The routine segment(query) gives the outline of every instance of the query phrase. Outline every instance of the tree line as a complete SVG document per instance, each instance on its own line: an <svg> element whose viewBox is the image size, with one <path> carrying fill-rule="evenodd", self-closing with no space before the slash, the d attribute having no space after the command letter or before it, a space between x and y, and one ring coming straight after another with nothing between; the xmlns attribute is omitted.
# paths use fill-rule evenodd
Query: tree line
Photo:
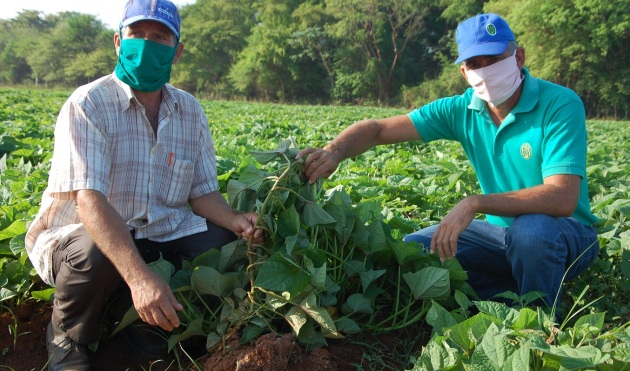
<svg viewBox="0 0 630 371"><path fill-rule="evenodd" d="M630 0L429 0L197 0L192 4L181 7L182 25L181 40L185 45L185 52L172 73L171 84L203 97L217 99L237 99L318 104L374 104L416 107L437 98L460 93L468 86L453 63L457 54L454 32L459 22L477 13L494 12L502 15L512 27L518 43L526 49L526 65L534 75L576 90L585 104L589 118L629 119L630 109ZM75 87L112 72L116 62L113 46L113 32L94 16L72 12L45 15L37 11L25 10L12 19L0 20L0 84L17 85L43 85L51 87Z"/></svg>

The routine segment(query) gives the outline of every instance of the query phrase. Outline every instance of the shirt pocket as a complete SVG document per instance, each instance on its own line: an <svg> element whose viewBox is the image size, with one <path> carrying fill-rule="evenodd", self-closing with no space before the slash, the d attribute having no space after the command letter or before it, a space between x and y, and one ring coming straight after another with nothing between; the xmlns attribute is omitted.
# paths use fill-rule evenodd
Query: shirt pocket
<svg viewBox="0 0 630 371"><path fill-rule="evenodd" d="M194 169L194 165L191 161L185 160L180 160L175 158L170 155L167 166L161 181L157 196L158 199L166 205L175 207L187 205L193 179Z"/></svg>

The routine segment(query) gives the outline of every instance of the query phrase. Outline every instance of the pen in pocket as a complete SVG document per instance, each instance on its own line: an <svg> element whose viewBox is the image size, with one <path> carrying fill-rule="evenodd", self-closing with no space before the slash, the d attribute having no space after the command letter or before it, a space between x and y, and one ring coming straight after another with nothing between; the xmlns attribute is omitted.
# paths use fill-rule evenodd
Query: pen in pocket
<svg viewBox="0 0 630 371"><path fill-rule="evenodd" d="M174 154L175 153L171 152L170 151L168 159L168 163L167 166L169 166L170 168Z"/></svg>

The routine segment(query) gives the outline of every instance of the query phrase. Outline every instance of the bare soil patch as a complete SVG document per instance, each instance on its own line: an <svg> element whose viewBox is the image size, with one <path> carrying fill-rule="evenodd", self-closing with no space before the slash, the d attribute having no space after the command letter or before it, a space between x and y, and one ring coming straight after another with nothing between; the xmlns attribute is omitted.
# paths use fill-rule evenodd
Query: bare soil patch
<svg viewBox="0 0 630 371"><path fill-rule="evenodd" d="M316 349L305 349L299 345L291 334L279 335L271 333L265 334L249 344L239 345L238 333L226 340L224 347L211 353L205 354L195 360L196 367L181 353L178 359L161 360L149 359L134 350L123 336L117 336L101 341L97 352L91 356L95 371L104 370L152 370L156 371L198 369L218 371L241 370L255 371L260 370L314 371L372 369L382 369L401 370L407 368L407 360L399 358L401 340L410 343L408 338L411 330L418 337L412 341L415 350L419 351L429 337L429 333L420 327L400 333L365 337L358 341L338 340L330 341L328 347ZM50 320L51 308L50 304L31 301L27 301L12 309L13 315L7 311L0 312L0 368L18 370L42 370L47 368L47 356L45 339L46 327Z"/></svg>

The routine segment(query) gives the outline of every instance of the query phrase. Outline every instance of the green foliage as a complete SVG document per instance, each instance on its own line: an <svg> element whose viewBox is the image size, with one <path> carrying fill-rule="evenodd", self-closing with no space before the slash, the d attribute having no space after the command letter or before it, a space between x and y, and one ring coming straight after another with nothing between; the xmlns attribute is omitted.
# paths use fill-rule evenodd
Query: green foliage
<svg viewBox="0 0 630 371"><path fill-rule="evenodd" d="M189 263L170 280L172 288L186 308L181 316L184 326L172 335L171 344L193 335L205 335L212 347L233 328L242 328L248 340L266 331L286 332L291 330L302 344L316 347L326 345L326 338L340 338L345 335L367 330L386 332L404 328L422 319L432 299L447 302L453 288L466 289L465 274L456 262L442 267L437 257L425 255L419 246L395 240L390 234L380 206L371 200L354 205L340 186L323 193L319 185L310 185L302 176L302 159L295 159L298 149L292 140L284 140L274 150L250 152L259 165L250 164L233 173L227 185L228 199L232 206L242 211L256 211L259 216L257 223L267 234L266 242L262 247L246 241L238 241L208 252Z"/></svg>
<svg viewBox="0 0 630 371"><path fill-rule="evenodd" d="M59 108L68 95L64 93L31 92L15 90L3 90L0 94L0 168L0 300L5 306L12 307L26 299L33 298L48 300L52 293L44 286L34 270L25 250L24 238L28 223L36 214L42 193L46 186L49 166L48 161L52 153L52 141L53 123Z"/></svg>
<svg viewBox="0 0 630 371"><path fill-rule="evenodd" d="M401 242L403 235L438 222L460 198L480 191L469 163L458 144L443 142L426 145L415 142L376 148L343 164L324 184L311 186L302 180L296 144L292 141L277 142L279 137L292 137L309 146L324 146L344 127L361 118L401 115L407 110L366 107L330 107L200 101L208 117L216 148L220 189L237 208L258 211L268 236L264 246L253 246L242 240L202 254L175 273L165 260L151 264L170 284L185 309L181 314L182 325L169 340L171 347L192 336L205 336L209 350L221 345L222 339L239 329L244 344L266 331L295 332L302 343L321 347L327 339L367 332L408 328L408 324L425 320L434 327L433 340L426 345L416 367L461 369L473 363L489 368L578 368L621 369L627 364L630 277L630 200L627 144L630 139L627 122L589 121L589 192L593 210L600 220L597 226L602 250L590 269L577 279L567 283L554 311L565 318L554 336L549 324L554 316L527 307L531 297L516 298L518 308L508 308L500 304L473 302L480 314L472 315L471 300L475 299L456 260L447 260L443 266L436 257L419 252L421 247ZM48 300L54 290L41 284L24 251L24 232L37 211L47 181L55 117L70 93L0 89L0 288L2 304L11 309L23 300ZM127 321L137 318L130 312Z"/></svg>
<svg viewBox="0 0 630 371"><path fill-rule="evenodd" d="M427 322L433 326L434 335L427 345L423 347L422 353L414 365L413 370L473 369L478 370L522 370L526 369L535 370L557 369L568 370L586 369L615 370L626 369L630 363L628 351L628 342L630 334L630 322L609 330L606 327L603 313L586 314L579 317L571 328L556 327L553 318L540 310L536 311L528 308L515 309L497 302L473 302L479 313L461 322L451 313L437 303L433 303L430 313L440 314L427 317ZM468 307L462 308L467 311Z"/></svg>
<svg viewBox="0 0 630 371"><path fill-rule="evenodd" d="M454 34L458 23L471 16L484 12L496 12L503 16L513 28L520 45L526 48L526 65L533 75L574 89L585 103L588 117L627 119L630 113L630 53L626 53L630 39L630 13L622 10L630 8L630 0L599 1L595 0L322 0L234 0L198 0L181 8L182 24L182 41L186 46L182 57L174 68L171 83L188 91L214 99L242 99L287 102L403 105L412 108L444 96L459 94L468 86L453 63L457 54ZM0 22L0 83L68 87L89 82L112 71L117 60L111 41L114 30L108 30L91 15L68 12L47 16L35 11L23 11L14 18Z"/></svg>
<svg viewBox="0 0 630 371"><path fill-rule="evenodd" d="M54 15L43 17L41 13L33 11L24 11L15 18L1 23L0 34L5 41L0 42L0 60L11 68L5 73L0 73L0 82L9 83L31 83L37 86L41 83L65 86L73 86L86 83L111 72L115 64L115 54L112 43L112 35L95 16L71 12L64 12Z"/></svg>
<svg viewBox="0 0 630 371"><path fill-rule="evenodd" d="M181 32L181 41L185 46L185 50L178 64L174 66L171 83L188 91L201 93L213 97L230 97L234 90L227 77L230 68L236 61L237 54L246 46L246 41L251 32L254 20L250 13L253 0L228 1L216 0L199 0L181 9L181 16L183 20L183 26Z"/></svg>

